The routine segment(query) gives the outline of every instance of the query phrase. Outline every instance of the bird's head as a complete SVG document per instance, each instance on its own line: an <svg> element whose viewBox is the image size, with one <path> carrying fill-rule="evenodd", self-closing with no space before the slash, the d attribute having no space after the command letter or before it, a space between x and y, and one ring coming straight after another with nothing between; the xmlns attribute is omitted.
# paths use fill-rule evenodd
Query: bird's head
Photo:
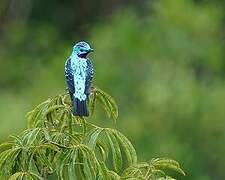
<svg viewBox="0 0 225 180"><path fill-rule="evenodd" d="M73 48L73 54L74 54L80 57L81 58L86 58L86 57L89 53L93 51L93 50L88 43L81 41L83 42L80 42L76 43L74 47Z"/></svg>

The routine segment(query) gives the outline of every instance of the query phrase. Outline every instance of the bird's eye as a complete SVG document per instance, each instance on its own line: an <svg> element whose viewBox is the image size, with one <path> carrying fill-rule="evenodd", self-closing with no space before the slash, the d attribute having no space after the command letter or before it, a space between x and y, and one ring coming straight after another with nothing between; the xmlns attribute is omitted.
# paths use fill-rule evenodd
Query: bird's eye
<svg viewBox="0 0 225 180"><path fill-rule="evenodd" d="M82 52L85 50L81 49L79 50Z"/></svg>

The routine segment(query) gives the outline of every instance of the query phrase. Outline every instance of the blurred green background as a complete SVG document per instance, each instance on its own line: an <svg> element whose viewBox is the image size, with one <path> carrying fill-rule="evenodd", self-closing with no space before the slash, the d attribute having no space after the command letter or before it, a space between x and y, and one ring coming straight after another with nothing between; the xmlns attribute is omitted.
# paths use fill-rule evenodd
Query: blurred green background
<svg viewBox="0 0 225 180"><path fill-rule="evenodd" d="M90 57L93 61L95 69L94 83L113 96L119 105L119 118L116 125L106 118L100 109L91 121L102 125L116 127L124 133L132 142L136 148L140 160L148 160L154 157L169 157L178 160L182 165L187 173L185 180L220 180L225 179L225 51L225 0L219 0L126 0L122 1L116 0L84 0L80 1L70 0L63 1L57 0L0 0L0 141L5 141L10 134L15 134L26 128L25 114L39 103L50 97L65 91L64 68L65 59L70 55L72 47L76 41L85 40L91 43L95 51Z"/></svg>

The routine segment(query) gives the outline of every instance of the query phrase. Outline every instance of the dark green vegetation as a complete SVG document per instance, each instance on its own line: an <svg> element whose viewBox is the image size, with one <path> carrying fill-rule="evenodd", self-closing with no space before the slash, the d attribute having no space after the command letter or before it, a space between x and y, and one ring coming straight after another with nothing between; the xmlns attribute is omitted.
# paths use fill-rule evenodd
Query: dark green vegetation
<svg viewBox="0 0 225 180"><path fill-rule="evenodd" d="M224 156L225 148L225 89L224 14L224 1L196 0L158 0L147 2L143 6L141 1L126 5L126 0L122 5L118 2L112 1L107 5L99 1L94 5L86 5L85 12L81 13L82 8L75 8L76 2L71 0L62 5L58 1L41 1L33 0L29 7L32 6L26 16L21 12L19 18L10 19L1 26L0 55L0 109L1 123L0 130L2 141L11 133L18 133L25 126L24 115L32 107L46 98L60 93L66 87L63 73L65 58L70 55L72 44L81 39L89 41L96 51L91 57L95 67L95 83L117 98L120 114L116 129L121 130L131 140L139 155L140 161L149 159L149 157L170 157L178 160L183 166L188 175L177 179L206 180L211 180L225 179L225 160ZM106 127L112 127L111 123L105 119L101 110L97 109L92 121L98 124L102 124ZM101 10L95 9L97 5ZM12 14L17 13L11 9Z"/></svg>
<svg viewBox="0 0 225 180"><path fill-rule="evenodd" d="M0 178L12 180L30 180L34 179L47 180L50 176L58 179L81 180L100 180L139 179L148 180L155 179L162 180L173 180L174 178L167 176L165 170L173 170L185 175L179 164L173 160L165 158L160 158L152 159L149 163L145 162L137 162L137 157L135 149L129 140L120 132L115 129L109 128L103 128L90 123L88 120L81 117L74 117L71 112L71 101L68 101L69 94L64 94L45 101L39 105L33 110L27 114L29 128L23 132L18 136L12 136L13 140L9 142L0 145ZM100 102L109 117L116 121L118 114L118 109L114 100L107 94L98 88L94 87L92 91L89 103L91 114L93 114L97 102Z"/></svg>

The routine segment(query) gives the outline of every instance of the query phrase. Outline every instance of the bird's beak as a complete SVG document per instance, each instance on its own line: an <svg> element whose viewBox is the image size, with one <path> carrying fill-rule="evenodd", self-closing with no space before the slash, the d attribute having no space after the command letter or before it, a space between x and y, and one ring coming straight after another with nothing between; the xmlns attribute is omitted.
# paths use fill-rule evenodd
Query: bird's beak
<svg viewBox="0 0 225 180"><path fill-rule="evenodd" d="M91 48L87 51L89 52L93 52L95 50Z"/></svg>

